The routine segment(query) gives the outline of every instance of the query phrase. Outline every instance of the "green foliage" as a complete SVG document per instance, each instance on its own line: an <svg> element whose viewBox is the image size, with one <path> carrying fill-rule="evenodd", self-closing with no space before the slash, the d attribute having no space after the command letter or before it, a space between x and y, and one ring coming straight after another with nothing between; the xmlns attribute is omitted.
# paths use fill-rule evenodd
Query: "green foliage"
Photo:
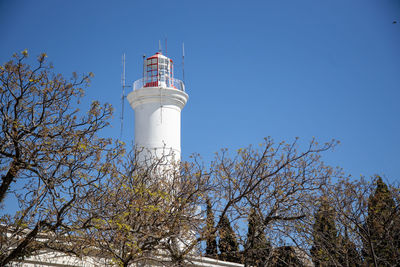
<svg viewBox="0 0 400 267"><path fill-rule="evenodd" d="M248 227L247 240L245 248L245 262L250 266L257 266L262 267L268 261L270 254L271 246L269 242L268 242L264 233L264 228L263 224L262 219L255 209L251 209L248 219Z"/></svg>
<svg viewBox="0 0 400 267"><path fill-rule="evenodd" d="M337 256L337 252L336 250L338 246L337 231L335 223L335 211L330 207L329 203L326 199L322 199L320 206L315 216L315 220L313 228L313 246L311 250L312 259L316 267L317 266L335 266Z"/></svg>
<svg viewBox="0 0 400 267"><path fill-rule="evenodd" d="M221 260L233 262L239 262L239 251L237 237L230 224L228 217L226 215L221 218L221 225L219 229L219 247L220 255L219 257Z"/></svg>
<svg viewBox="0 0 400 267"><path fill-rule="evenodd" d="M355 243L345 234L345 237L339 236L339 246L337 252L338 263L342 266L350 267L354 267L361 266L363 263L359 252Z"/></svg>
<svg viewBox="0 0 400 267"><path fill-rule="evenodd" d="M214 224L214 215L211 204L209 199L207 199L206 203L207 207L206 216L207 214L206 225L206 234L207 238L206 243L206 256L211 257L213 258L217 256L217 249L216 234L214 233L215 229Z"/></svg>
<svg viewBox="0 0 400 267"><path fill-rule="evenodd" d="M368 264L382 266L394 266L400 262L399 232L400 228L399 212L398 207L396 208L395 202L387 185L383 181L381 177L377 176L375 180L376 189L374 193L369 196L368 203L368 215L363 229L364 237L363 241L364 245L363 252L366 260Z"/></svg>

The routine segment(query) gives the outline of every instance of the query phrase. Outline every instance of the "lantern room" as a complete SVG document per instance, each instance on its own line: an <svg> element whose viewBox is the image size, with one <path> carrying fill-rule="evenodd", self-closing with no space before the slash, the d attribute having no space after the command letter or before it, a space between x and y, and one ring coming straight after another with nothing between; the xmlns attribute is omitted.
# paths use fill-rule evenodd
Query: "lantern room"
<svg viewBox="0 0 400 267"><path fill-rule="evenodd" d="M158 51L156 54L146 59L144 63L144 87L170 87L174 88L173 73L173 61L169 58L163 55Z"/></svg>

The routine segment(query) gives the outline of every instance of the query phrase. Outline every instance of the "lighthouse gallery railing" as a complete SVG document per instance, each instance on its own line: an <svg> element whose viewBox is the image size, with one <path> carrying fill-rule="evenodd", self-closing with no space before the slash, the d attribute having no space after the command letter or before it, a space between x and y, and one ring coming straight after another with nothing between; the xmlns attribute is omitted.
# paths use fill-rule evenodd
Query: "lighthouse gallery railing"
<svg viewBox="0 0 400 267"><path fill-rule="evenodd" d="M137 80L133 83L133 90L136 90L147 87L164 87L176 89L181 91L185 91L185 87L183 81L173 78L175 79L168 79L167 81L163 82L157 81L159 82L150 82L146 79L142 78Z"/></svg>

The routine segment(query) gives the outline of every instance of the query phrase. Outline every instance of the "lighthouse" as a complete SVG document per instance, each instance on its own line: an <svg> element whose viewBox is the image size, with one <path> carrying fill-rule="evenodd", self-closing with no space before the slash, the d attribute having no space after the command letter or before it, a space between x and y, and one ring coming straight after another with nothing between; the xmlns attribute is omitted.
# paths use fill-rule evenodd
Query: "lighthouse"
<svg viewBox="0 0 400 267"><path fill-rule="evenodd" d="M181 112L188 99L184 84L181 80L174 78L174 68L172 60L160 52L158 52L144 60L143 73L143 77L133 83L133 91L128 94L127 98L135 113L134 136L134 143L139 152L139 161L145 161L164 158L173 161L180 161L181 153Z"/></svg>

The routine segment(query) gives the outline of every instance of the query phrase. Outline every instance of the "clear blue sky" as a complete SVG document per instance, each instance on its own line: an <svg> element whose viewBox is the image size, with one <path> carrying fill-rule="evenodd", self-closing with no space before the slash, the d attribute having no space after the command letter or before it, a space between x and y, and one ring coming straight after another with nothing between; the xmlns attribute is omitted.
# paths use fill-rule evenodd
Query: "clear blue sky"
<svg viewBox="0 0 400 267"><path fill-rule="evenodd" d="M336 138L342 143L334 152L326 153L323 159L330 165L343 167L346 172L354 176L380 174L393 182L400 179L400 0L337 0L213 1L206 0L198 1L78 1L44 0L38 1L0 0L0 62L4 63L13 53L28 49L32 58L45 51L57 71L68 77L74 71L81 73L94 72L95 77L87 92L85 104L95 99L113 104L116 110L113 125L105 134L118 139L120 131L121 55L126 52L127 82L132 82L142 75L142 54L150 55L158 50L158 40L168 39L168 55L175 61L177 77L181 77L181 45L185 42L185 76L189 101L182 114L182 140L183 158L194 152L200 153L206 161L210 160L214 152L223 147L234 149L262 142L263 137L270 136L277 141L292 141L297 135L304 143L314 136L321 142ZM133 140L134 112L125 101L125 123L123 139L128 142Z"/></svg>

